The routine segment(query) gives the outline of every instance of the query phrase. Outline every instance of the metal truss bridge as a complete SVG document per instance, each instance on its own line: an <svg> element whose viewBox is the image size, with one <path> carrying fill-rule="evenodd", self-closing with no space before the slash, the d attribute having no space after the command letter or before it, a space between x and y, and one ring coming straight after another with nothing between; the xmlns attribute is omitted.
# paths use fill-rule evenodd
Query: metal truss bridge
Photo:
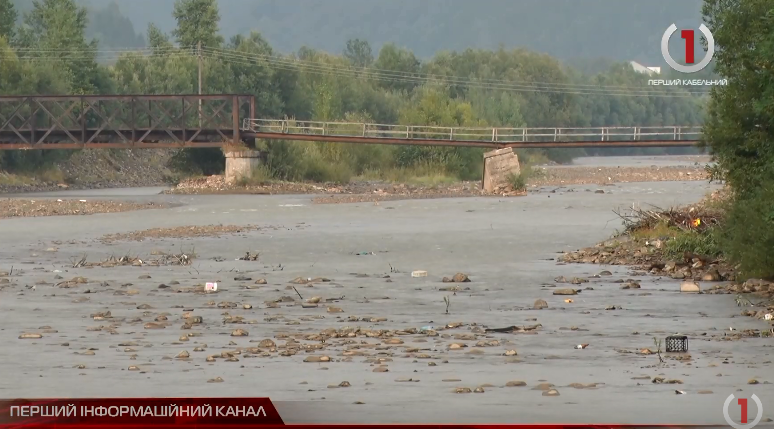
<svg viewBox="0 0 774 429"><path fill-rule="evenodd" d="M0 150L21 149L140 148L192 148L254 145L255 139L333 142L372 144L454 146L493 148L665 147L687 147L696 145L701 138L701 127L689 126L653 127L540 128L445 127L333 122L319 122L267 119L255 119L255 97L248 95L92 95L86 96L0 96Z"/></svg>

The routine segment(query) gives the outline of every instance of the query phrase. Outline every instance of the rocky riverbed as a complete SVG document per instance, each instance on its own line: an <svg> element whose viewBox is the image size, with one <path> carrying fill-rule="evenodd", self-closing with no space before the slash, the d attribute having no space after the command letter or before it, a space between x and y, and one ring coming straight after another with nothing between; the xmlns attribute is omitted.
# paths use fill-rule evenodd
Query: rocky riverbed
<svg viewBox="0 0 774 429"><path fill-rule="evenodd" d="M165 205L165 209L90 216L20 217L0 220L0 344L0 356L6 368L0 388L9 397L46 397L165 396L271 396L286 422L504 423L541 421L599 422L601 412L615 422L722 424L719 411L728 395L756 394L765 402L774 395L770 338L761 336L770 322L745 316L732 295L680 293L681 278L639 275L642 270L621 265L569 264L559 257L610 236L620 225L610 210L642 201L662 206L701 197L709 188L705 182L612 184L599 194L587 186L537 189L523 198L455 198L393 201L382 203L314 204L310 196L159 195L157 190L98 193L103 198ZM677 332L689 336L688 353L668 353L656 343ZM72 199L93 199L97 191L67 194ZM61 198L56 192L35 198Z"/></svg>
<svg viewBox="0 0 774 429"><path fill-rule="evenodd" d="M113 213L139 210L163 208L163 206L152 202L148 203L138 203L123 201L110 201L78 199L45 199L7 198L0 200L0 218L52 216L79 215L87 215L99 213Z"/></svg>

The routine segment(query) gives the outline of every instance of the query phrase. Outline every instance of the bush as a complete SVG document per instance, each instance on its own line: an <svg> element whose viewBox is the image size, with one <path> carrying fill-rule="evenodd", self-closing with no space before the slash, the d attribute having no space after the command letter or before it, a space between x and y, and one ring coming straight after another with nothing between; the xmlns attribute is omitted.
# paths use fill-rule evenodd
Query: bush
<svg viewBox="0 0 774 429"><path fill-rule="evenodd" d="M526 190L527 184L526 178L524 174L509 173L506 178L506 179L512 188L517 191L521 191Z"/></svg>
<svg viewBox="0 0 774 429"><path fill-rule="evenodd" d="M731 262L739 265L739 272L744 279L753 277L769 279L774 278L774 183L771 182L756 192L751 193L749 197L732 200L727 209L727 217L721 232L721 243L724 249L724 253Z"/></svg>
<svg viewBox="0 0 774 429"><path fill-rule="evenodd" d="M401 146L395 150L395 164L400 168L410 169L422 166L433 165L438 167L437 173L456 177L461 180L480 180L483 166L483 150L478 148L452 147L412 146Z"/></svg>
<svg viewBox="0 0 774 429"><path fill-rule="evenodd" d="M53 168L57 162L69 159L77 151L73 150L67 150L56 149L52 150L12 150L0 152L0 169L15 173L32 173Z"/></svg>
<svg viewBox="0 0 774 429"><path fill-rule="evenodd" d="M265 185L275 181L268 166L263 165L256 168L252 172L251 177L241 177L236 180L236 185L240 186L259 185Z"/></svg>
<svg viewBox="0 0 774 429"><path fill-rule="evenodd" d="M338 160L327 159L321 151L319 145L313 143L289 141L274 141L266 143L267 157L267 166L271 176L277 180L290 181L303 181L348 183L353 175L353 170L346 162L351 158L344 155L345 151L334 150L327 153L328 156L335 154Z"/></svg>
<svg viewBox="0 0 774 429"><path fill-rule="evenodd" d="M517 191L521 191L526 190L529 180L538 177L543 173L541 170L533 168L532 166L525 164L521 165L521 170L519 174L509 173L506 177L506 179L512 188Z"/></svg>
<svg viewBox="0 0 774 429"><path fill-rule="evenodd" d="M175 154L170 160L168 166L172 169L190 175L195 175L199 176L204 175L209 176L223 173L225 168L225 157L222 150L218 148L186 148Z"/></svg>

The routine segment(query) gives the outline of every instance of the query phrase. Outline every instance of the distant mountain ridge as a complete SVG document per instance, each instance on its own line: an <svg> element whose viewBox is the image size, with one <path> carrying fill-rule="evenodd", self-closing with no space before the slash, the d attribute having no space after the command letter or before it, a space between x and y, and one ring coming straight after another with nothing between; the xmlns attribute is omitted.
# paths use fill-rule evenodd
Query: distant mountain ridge
<svg viewBox="0 0 774 429"><path fill-rule="evenodd" d="M621 61L634 60L644 64L663 63L659 49L662 32L672 23L699 22L702 0L375 0L219 0L221 15L221 31L226 37L258 29L279 52L292 52L304 45L339 54L349 38L367 39L376 50L385 43L392 42L413 50L418 56L427 58L441 50L463 50L469 48L523 47L564 59L579 58L608 58ZM130 19L138 33L144 33L149 22L154 23L167 32L176 27L172 12L174 0L83 0L97 7L104 7L115 1L123 14Z"/></svg>

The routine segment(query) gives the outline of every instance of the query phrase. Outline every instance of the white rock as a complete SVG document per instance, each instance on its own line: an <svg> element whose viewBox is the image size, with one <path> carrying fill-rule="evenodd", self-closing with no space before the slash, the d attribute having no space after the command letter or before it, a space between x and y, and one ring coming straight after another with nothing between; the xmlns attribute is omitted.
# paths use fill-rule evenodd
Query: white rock
<svg viewBox="0 0 774 429"><path fill-rule="evenodd" d="M686 293L697 293L701 291L699 284L693 281L686 281L681 283L680 287L680 291Z"/></svg>

